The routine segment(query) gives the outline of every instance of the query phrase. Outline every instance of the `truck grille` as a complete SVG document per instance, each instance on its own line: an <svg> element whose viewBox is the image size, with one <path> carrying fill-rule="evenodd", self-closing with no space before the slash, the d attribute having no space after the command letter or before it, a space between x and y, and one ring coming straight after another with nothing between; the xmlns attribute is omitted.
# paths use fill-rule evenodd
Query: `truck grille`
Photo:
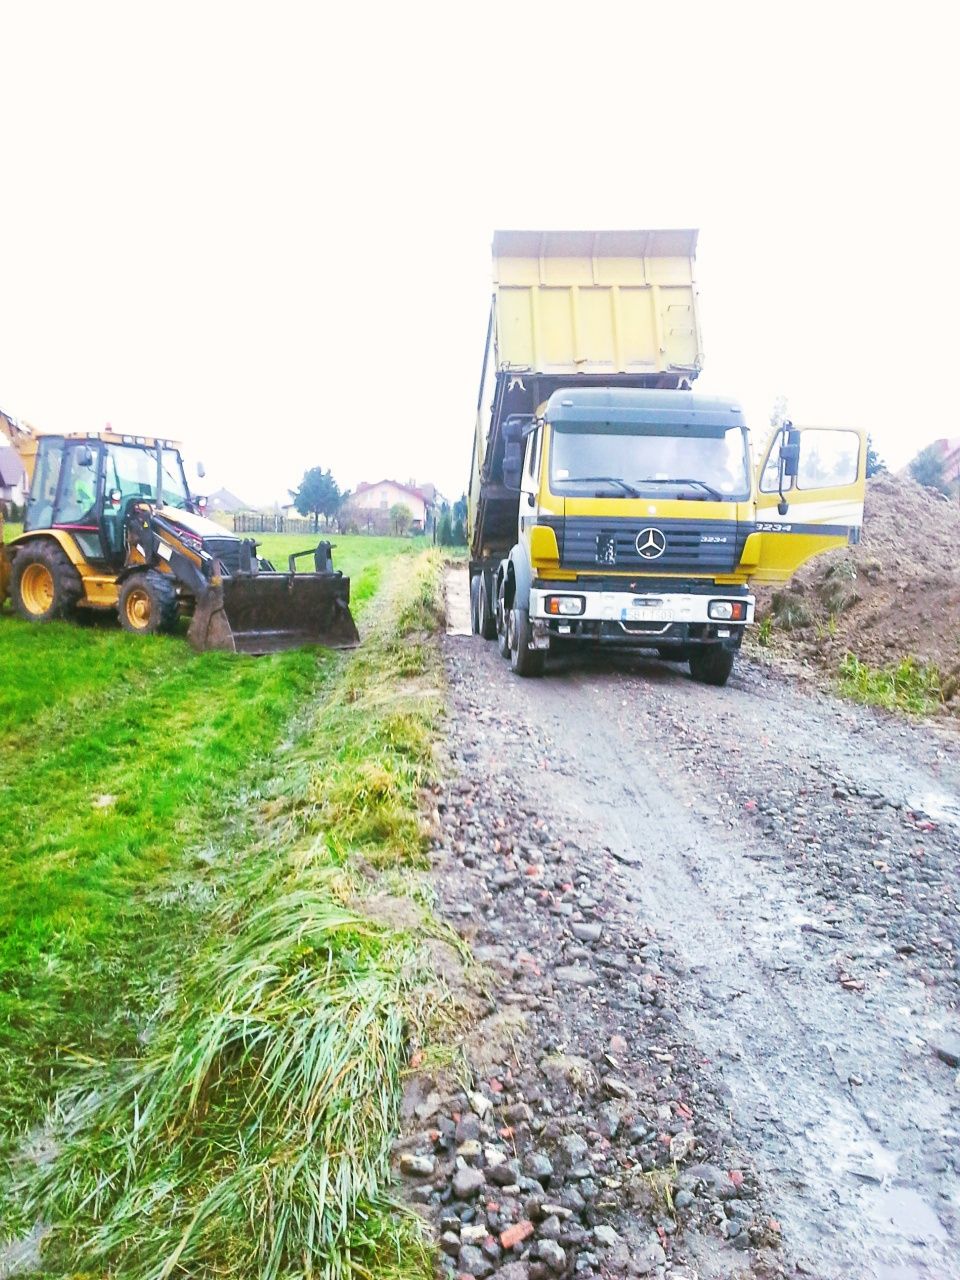
<svg viewBox="0 0 960 1280"><path fill-rule="evenodd" d="M551 521L558 535L561 563L564 567L590 569L601 567L642 571L646 573L668 572L715 573L730 573L738 563L751 526L732 521L702 521L652 518L645 522L632 517L619 519L573 516L567 516L561 521ZM661 555L649 556L640 555L637 543L651 540L644 536L649 529L662 536L665 545Z"/></svg>

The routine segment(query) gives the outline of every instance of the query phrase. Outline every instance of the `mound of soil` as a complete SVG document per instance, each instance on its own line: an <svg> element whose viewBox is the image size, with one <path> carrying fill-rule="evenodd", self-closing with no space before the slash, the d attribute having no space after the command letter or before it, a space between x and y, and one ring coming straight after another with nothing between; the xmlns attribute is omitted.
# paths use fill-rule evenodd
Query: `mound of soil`
<svg viewBox="0 0 960 1280"><path fill-rule="evenodd" d="M905 477L884 473L868 481L863 535L859 545L823 555L805 565L784 589L758 591L758 617L771 616L777 645L833 668L848 651L872 666L886 666L907 655L934 665L944 674L946 695L955 697L960 679L960 503Z"/></svg>

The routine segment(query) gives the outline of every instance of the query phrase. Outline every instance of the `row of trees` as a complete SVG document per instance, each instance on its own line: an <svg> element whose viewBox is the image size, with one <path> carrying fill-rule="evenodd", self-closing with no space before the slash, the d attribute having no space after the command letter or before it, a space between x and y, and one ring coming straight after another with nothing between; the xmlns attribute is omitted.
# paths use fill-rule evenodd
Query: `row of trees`
<svg viewBox="0 0 960 1280"><path fill-rule="evenodd" d="M386 511L357 506L350 491L341 489L330 470L316 466L306 471L299 487L289 491L299 515L313 518L314 530L318 530L322 515L325 529L335 528L338 533L359 532L405 535L413 524L413 513L405 503L396 503ZM465 545L466 541L466 500L465 495L454 504L442 503L434 530L434 541L443 546Z"/></svg>
<svg viewBox="0 0 960 1280"><path fill-rule="evenodd" d="M440 546L461 546L466 545L467 538L466 531L466 500L465 495L451 506L447 503L442 504L438 521L435 540Z"/></svg>

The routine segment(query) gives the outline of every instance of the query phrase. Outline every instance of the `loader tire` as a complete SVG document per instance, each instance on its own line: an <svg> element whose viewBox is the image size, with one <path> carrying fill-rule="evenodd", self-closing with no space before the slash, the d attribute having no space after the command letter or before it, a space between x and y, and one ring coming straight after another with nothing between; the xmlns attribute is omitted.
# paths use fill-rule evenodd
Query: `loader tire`
<svg viewBox="0 0 960 1280"><path fill-rule="evenodd" d="M179 617L179 605L175 580L169 575L153 570L133 574L121 586L118 604L119 620L123 629L135 634L145 635L174 631Z"/></svg>
<svg viewBox="0 0 960 1280"><path fill-rule="evenodd" d="M71 617L83 593L82 581L78 572L62 548L53 541L43 540L18 549L11 573L10 591L14 611L26 621L41 623Z"/></svg>
<svg viewBox="0 0 960 1280"><path fill-rule="evenodd" d="M725 685L732 671L734 660L734 652L718 647L707 647L691 653L689 660L690 671L694 680L701 683L721 687Z"/></svg>

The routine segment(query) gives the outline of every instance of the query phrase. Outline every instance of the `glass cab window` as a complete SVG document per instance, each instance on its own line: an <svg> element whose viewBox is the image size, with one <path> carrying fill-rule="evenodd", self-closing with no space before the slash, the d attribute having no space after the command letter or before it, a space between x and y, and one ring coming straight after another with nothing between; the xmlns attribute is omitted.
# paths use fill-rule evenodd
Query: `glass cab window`
<svg viewBox="0 0 960 1280"><path fill-rule="evenodd" d="M30 530L49 528L52 524L63 455L63 439L48 437L40 441L25 515L24 528Z"/></svg>
<svg viewBox="0 0 960 1280"><path fill-rule="evenodd" d="M612 496L655 497L695 497L719 500L742 500L751 494L746 431L739 426L697 434L665 425L558 423L552 429L550 489L558 495L582 496L591 492Z"/></svg>
<svg viewBox="0 0 960 1280"><path fill-rule="evenodd" d="M97 483L99 456L99 447L81 442L68 445L64 452L54 518L54 524L95 528L97 524Z"/></svg>
<svg viewBox="0 0 960 1280"><path fill-rule="evenodd" d="M855 483L858 476L860 443L859 435L851 431L810 429L802 434L797 483L798 489L803 490L848 486Z"/></svg>
<svg viewBox="0 0 960 1280"><path fill-rule="evenodd" d="M120 493L119 505L122 509L132 500L154 501L157 496L157 455L155 449L134 445L111 445L106 448L105 489L108 495ZM162 456L160 500L164 503L182 507L186 505L188 495L179 453L175 450L163 449Z"/></svg>
<svg viewBox="0 0 960 1280"><path fill-rule="evenodd" d="M786 475L783 479L783 493L792 489L809 490L849 486L856 483L859 469L860 438L856 432L839 429L803 428L800 434L800 453L796 480ZM773 440L761 474L759 490L763 493L776 493L779 489L779 449L783 438L778 435Z"/></svg>

